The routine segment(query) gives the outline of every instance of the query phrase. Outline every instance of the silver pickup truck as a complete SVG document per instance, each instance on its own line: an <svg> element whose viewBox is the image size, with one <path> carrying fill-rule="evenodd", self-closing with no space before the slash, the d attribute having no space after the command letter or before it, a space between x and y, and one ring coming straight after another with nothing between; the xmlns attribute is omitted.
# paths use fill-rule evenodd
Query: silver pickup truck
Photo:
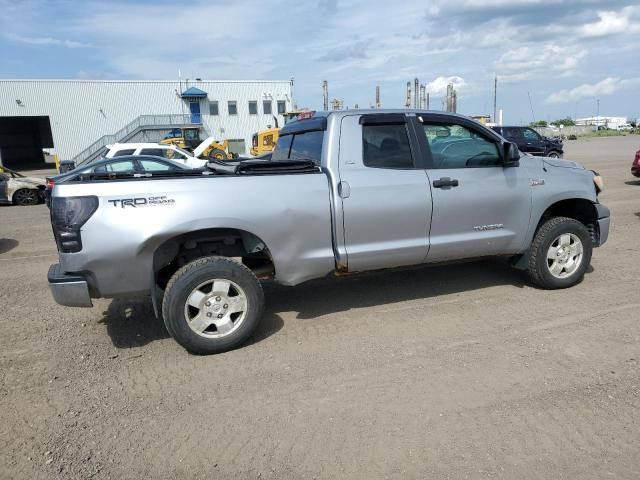
<svg viewBox="0 0 640 480"><path fill-rule="evenodd" d="M51 217L60 263L51 266L47 279L56 302L65 306L92 307L91 298L150 294L157 316L162 317L170 334L190 352L208 354L235 348L251 335L261 318L264 300L260 279L270 279L287 286L336 273L343 274L488 256L508 256L515 267L527 271L532 282L545 289L567 288L580 282L591 261L592 249L607 241L610 211L597 200L602 181L598 175L571 161L521 155L515 145L474 121L459 115L427 111L357 110L306 114L283 127L271 160L215 166L207 170L137 175L97 175L56 184L52 192Z"/></svg>

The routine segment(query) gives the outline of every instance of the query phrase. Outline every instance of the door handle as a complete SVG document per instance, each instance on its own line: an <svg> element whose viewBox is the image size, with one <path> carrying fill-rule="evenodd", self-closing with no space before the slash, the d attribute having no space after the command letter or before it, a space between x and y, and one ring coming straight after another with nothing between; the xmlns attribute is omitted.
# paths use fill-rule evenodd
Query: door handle
<svg viewBox="0 0 640 480"><path fill-rule="evenodd" d="M459 181L456 179L452 179L449 177L443 177L441 178L433 181L433 186L436 188L446 188L455 187L459 186Z"/></svg>
<svg viewBox="0 0 640 480"><path fill-rule="evenodd" d="M340 181L338 185L338 193L341 198L348 198L350 195L350 185L345 181Z"/></svg>

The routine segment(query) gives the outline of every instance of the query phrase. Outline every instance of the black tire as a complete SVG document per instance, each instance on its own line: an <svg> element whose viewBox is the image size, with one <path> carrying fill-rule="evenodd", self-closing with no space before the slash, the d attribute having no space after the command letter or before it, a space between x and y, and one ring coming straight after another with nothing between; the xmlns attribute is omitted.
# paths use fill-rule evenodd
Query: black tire
<svg viewBox="0 0 640 480"><path fill-rule="evenodd" d="M533 283L545 289L559 289L571 287L581 282L587 269L590 264L593 246L591 236L585 225L575 219L564 217L554 217L547 220L538 228L530 248L528 272ZM563 234L572 234L580 240L582 247L582 256L579 264L575 271L562 278L552 275L550 268L550 261L547 256L553 243Z"/></svg>
<svg viewBox="0 0 640 480"><path fill-rule="evenodd" d="M555 151L552 151L547 154L548 159L549 158L560 158L560 156L559 152Z"/></svg>
<svg viewBox="0 0 640 480"><path fill-rule="evenodd" d="M193 261L183 267L174 274L166 287L162 305L162 313L167 330L177 342L190 352L196 354L210 354L223 352L238 347L253 334L261 318L264 306L264 297L261 285L256 277L246 266L224 257L205 257ZM240 288L246 299L246 311L238 326L223 336L215 338L210 335L217 335L215 324L208 327L214 331L205 331L200 334L191 328L186 317L188 308L187 301L197 287L214 279L230 281Z"/></svg>
<svg viewBox="0 0 640 480"><path fill-rule="evenodd" d="M224 150L218 149L217 148L210 151L209 156L211 158L219 160L226 160L229 158Z"/></svg>
<svg viewBox="0 0 640 480"><path fill-rule="evenodd" d="M25 206L34 205L38 204L40 200L40 191L33 189L25 189L27 188L15 191L12 198L15 205Z"/></svg>

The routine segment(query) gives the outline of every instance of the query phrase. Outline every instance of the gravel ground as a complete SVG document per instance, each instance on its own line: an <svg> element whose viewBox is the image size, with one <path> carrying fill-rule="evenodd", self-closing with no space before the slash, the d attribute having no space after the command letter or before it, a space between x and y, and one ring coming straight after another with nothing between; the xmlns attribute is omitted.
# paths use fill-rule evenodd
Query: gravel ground
<svg viewBox="0 0 640 480"><path fill-rule="evenodd" d="M57 259L46 207L2 207L0 215L0 478L203 478L211 479L460 478L555 479L640 478L640 333L637 285L640 278L640 182L632 180L629 170L640 136L567 141L567 156L601 172L608 186L600 199L612 209L613 221L609 243L594 252L592 268L581 285L568 290L549 292L532 287L523 275L499 262L488 261L313 282L294 288L266 287L268 310L257 335L248 345L233 352L207 357L190 356L169 338L164 326L155 320L148 299L96 301L93 309L69 309L54 304L46 284L47 267Z"/></svg>

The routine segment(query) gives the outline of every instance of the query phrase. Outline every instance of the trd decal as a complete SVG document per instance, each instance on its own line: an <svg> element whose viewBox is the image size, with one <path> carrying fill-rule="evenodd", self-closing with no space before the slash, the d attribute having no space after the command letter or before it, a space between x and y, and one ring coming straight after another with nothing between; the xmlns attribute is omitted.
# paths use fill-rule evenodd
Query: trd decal
<svg viewBox="0 0 640 480"><path fill-rule="evenodd" d="M166 196L155 196L151 197L145 197L127 198L108 200L114 207L119 207L123 208L128 207L132 207L137 208L153 206L166 206L174 204L176 200L171 199Z"/></svg>

